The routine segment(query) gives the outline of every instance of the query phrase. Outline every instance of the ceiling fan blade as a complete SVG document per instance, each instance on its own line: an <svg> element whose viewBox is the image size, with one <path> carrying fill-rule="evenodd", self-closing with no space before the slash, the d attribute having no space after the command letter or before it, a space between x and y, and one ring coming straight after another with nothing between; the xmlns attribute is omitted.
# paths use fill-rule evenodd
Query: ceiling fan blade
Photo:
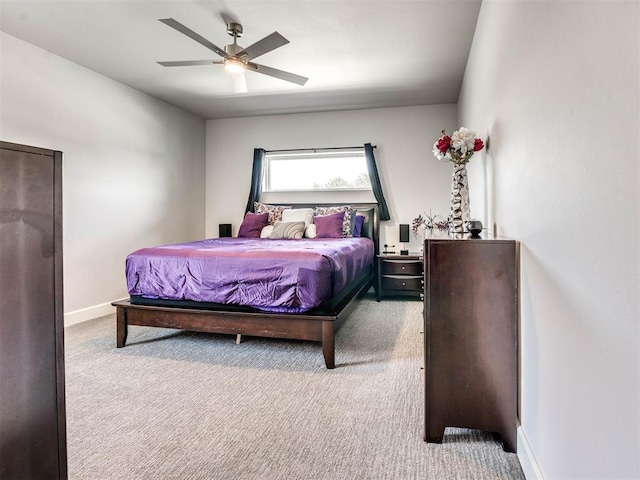
<svg viewBox="0 0 640 480"><path fill-rule="evenodd" d="M234 93L246 93L248 92L245 75L242 73L240 74L232 74L233 86Z"/></svg>
<svg viewBox="0 0 640 480"><path fill-rule="evenodd" d="M273 50L289 43L287 39L277 32L273 32L273 33L249 46L236 54L236 56L242 56L246 55L246 60L250 60L269 52Z"/></svg>
<svg viewBox="0 0 640 480"><path fill-rule="evenodd" d="M228 56L226 52L222 49L198 34L174 19L172 18L167 18L163 19L159 19L159 21L171 27L199 43L224 58Z"/></svg>
<svg viewBox="0 0 640 480"><path fill-rule="evenodd" d="M156 62L159 64L166 67L171 67L192 66L207 65L218 64L222 64L222 61L204 60L195 60L191 61L166 61Z"/></svg>
<svg viewBox="0 0 640 480"><path fill-rule="evenodd" d="M288 72L258 64L251 62L247 62L247 68L253 71L260 73L290 82L303 86L308 80L308 78L301 76Z"/></svg>

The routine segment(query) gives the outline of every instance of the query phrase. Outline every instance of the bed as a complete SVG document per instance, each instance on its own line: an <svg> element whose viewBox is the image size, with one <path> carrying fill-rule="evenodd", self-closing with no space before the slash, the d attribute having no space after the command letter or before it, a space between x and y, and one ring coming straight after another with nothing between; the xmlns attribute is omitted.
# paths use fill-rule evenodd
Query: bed
<svg viewBox="0 0 640 480"><path fill-rule="evenodd" d="M208 252L211 247L215 253L205 253L213 263L182 266L178 263L168 266L166 270L197 269L202 272L212 271L221 255L234 263L224 268L226 279L217 274L208 276L207 281L211 287L207 293L195 293L195 288L186 281L174 282L168 287L141 288L148 294L137 295L136 282L143 283L137 278L128 278L130 300L114 302L116 309L116 344L119 349L126 345L129 325L160 327L212 333L252 336L317 341L321 342L323 356L327 369L335 368L335 334L351 312L358 297L362 295L374 284L376 263L374 259L378 249L379 218L376 204L352 204L357 214L364 217L361 235L364 239L335 239L336 250L354 250L358 244L367 244L372 251L366 255L360 254L357 261L338 259L339 255L327 250L334 239L292 240L278 241L257 239L252 242L237 238L211 239L185 244L144 249L162 255L164 250L172 250L171 261L178 262L191 257L193 249ZM330 289L322 293L298 293L299 284L295 286L295 295L290 294L291 288L283 288L273 295L279 303L262 305L256 295L250 296L241 288L244 278L251 279L260 274L258 270L277 270L280 277L287 277L285 251L289 245L299 250L295 256L313 264L322 256L323 265L330 265L335 282ZM290 208L331 207L335 204L312 205L306 204L293 204ZM266 244L273 247L269 265L263 251ZM128 264L136 256L132 252L127 261L127 277L135 269ZM251 273L246 271L242 261L251 263L257 270ZM154 268L158 277L146 283L155 283L163 275L162 268ZM310 244L319 245L319 253L307 253ZM243 260L237 253L238 249L246 251L249 258ZM282 288L262 280L270 291ZM218 294L228 289L227 301ZM198 273L199 283L206 283ZM310 279L309 284L321 283ZM359 264L356 272L354 264Z"/></svg>

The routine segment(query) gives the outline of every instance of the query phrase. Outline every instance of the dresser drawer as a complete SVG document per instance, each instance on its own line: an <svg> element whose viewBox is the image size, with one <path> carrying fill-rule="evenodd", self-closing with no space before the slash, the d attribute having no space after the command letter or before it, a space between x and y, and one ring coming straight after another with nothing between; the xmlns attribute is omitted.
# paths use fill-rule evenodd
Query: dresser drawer
<svg viewBox="0 0 640 480"><path fill-rule="evenodd" d="M382 288L386 291L398 291L421 292L423 287L423 276L412 276L390 275L386 275L382 277Z"/></svg>
<svg viewBox="0 0 640 480"><path fill-rule="evenodd" d="M405 260L383 260L381 263L381 275L409 275L422 276L423 271L422 262L421 260L415 260L411 261Z"/></svg>

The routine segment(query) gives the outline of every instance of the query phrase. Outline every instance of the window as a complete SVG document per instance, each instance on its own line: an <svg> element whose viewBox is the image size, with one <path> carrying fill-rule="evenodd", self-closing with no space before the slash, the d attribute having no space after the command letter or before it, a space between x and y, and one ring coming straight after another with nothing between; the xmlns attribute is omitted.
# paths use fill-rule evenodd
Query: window
<svg viewBox="0 0 640 480"><path fill-rule="evenodd" d="M263 191L268 192L286 191L341 190L371 190L371 186L363 147L350 149L327 149L288 151L273 151L265 153L264 186Z"/></svg>

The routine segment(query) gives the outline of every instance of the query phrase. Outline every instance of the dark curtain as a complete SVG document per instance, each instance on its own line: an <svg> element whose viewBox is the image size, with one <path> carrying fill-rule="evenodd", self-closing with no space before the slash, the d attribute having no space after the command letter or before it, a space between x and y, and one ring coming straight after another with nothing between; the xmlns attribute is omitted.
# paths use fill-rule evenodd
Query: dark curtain
<svg viewBox="0 0 640 480"><path fill-rule="evenodd" d="M252 175L250 191L248 201L245 212L254 212L254 202L258 201L262 192L263 161L265 154L265 150L261 148L255 148L254 150Z"/></svg>
<svg viewBox="0 0 640 480"><path fill-rule="evenodd" d="M373 148L370 143L364 145L368 171L373 192L378 203L380 220L390 220L390 215L384 196L374 157Z"/></svg>

